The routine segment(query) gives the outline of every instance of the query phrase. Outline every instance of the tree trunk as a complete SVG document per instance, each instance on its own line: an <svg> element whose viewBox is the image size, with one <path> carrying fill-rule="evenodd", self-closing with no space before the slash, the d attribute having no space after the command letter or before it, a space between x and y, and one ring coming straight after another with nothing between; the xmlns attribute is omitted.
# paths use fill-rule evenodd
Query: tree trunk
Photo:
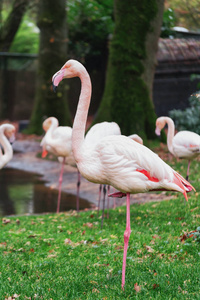
<svg viewBox="0 0 200 300"><path fill-rule="evenodd" d="M133 0L127 1L119 0L115 0L115 30L110 45L110 49L106 83L104 95L95 121L98 122L105 120L118 122L123 134L127 135L135 133L139 134L143 138L155 138L155 122L156 116L151 98L152 83L155 66L156 44L158 41L160 27L161 23L156 21L162 19L162 8L164 5L164 0L147 0L141 1ZM149 53L149 48L153 39L153 46Z"/></svg>
<svg viewBox="0 0 200 300"><path fill-rule="evenodd" d="M16 34L20 25L25 12L26 12L27 7L29 2L29 0L14 0L13 4L12 5L12 9L4 24L0 28L0 52L8 52L10 48ZM1 5L2 7L2 2Z"/></svg>
<svg viewBox="0 0 200 300"><path fill-rule="evenodd" d="M38 21L38 26L40 29L40 41L39 58L37 76L37 80L36 95L33 113L32 113L30 125L28 129L28 133L33 133L42 134L42 123L46 117L55 116L59 121L60 125L71 125L71 120L66 98L66 84L59 86L59 91L56 95L52 89L52 77L55 72L60 69L67 59L67 36L66 13L66 0L59 0L55 1L51 0L39 0Z"/></svg>

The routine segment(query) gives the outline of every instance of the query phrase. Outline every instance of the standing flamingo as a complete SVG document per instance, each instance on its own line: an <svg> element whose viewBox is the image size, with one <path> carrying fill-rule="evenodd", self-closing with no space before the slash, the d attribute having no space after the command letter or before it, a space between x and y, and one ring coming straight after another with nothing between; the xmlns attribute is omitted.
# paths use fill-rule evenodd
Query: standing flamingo
<svg viewBox="0 0 200 300"><path fill-rule="evenodd" d="M168 127L167 140L167 145L169 150L175 157L180 158L186 159L188 160L188 164L186 180L188 180L189 176L189 171L191 160L192 160L197 157L200 153L200 136L197 134L193 132L189 131L182 131L178 132L175 136L175 126L173 121L171 118L164 116L160 117L156 120L156 129L155 131L157 135L160 135L160 131L161 131L167 123Z"/></svg>
<svg viewBox="0 0 200 300"><path fill-rule="evenodd" d="M125 282L125 278L126 260L128 244L131 231L130 226L130 194L145 192L156 190L169 190L181 192L187 200L186 192L190 192L193 188L190 183L186 181L183 177L176 172L148 148L123 135L114 135L103 138L92 148L88 147L84 139L87 116L91 98L91 83L89 75L84 66L76 60L69 60L64 65L52 78L54 90L64 78L68 78L79 77L81 81L81 90L72 132L72 149L74 157L80 172L87 180L95 183L111 185L120 191L110 195L121 197L126 195L126 205L127 209L126 220L126 229L124 233L124 248L122 272L122 288L124 288Z"/></svg>
<svg viewBox="0 0 200 300"><path fill-rule="evenodd" d="M0 142L2 149L0 147L0 169L2 168L12 159L13 155L13 150L11 145L10 142L13 142L15 138L15 127L11 124L2 124L0 127ZM3 148L3 153L2 151Z"/></svg>
<svg viewBox="0 0 200 300"><path fill-rule="evenodd" d="M61 190L63 178L64 167L65 163L74 167L76 167L76 163L73 156L71 143L72 133L72 128L67 126L59 126L58 120L54 117L48 117L43 123L43 128L46 133L42 140L40 145L43 147L42 157L46 156L48 152L53 154L57 156L59 160L62 164L61 170L59 178L59 188L57 204L57 213L59 213L60 207L61 194ZM77 207L77 211L79 211L79 195L80 175L78 171L77 192L77 199L76 203Z"/></svg>

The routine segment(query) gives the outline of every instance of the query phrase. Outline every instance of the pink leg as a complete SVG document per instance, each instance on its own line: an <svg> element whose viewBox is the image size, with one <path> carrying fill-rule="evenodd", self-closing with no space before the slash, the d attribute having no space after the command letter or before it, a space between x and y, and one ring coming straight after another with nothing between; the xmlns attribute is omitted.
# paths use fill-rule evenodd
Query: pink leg
<svg viewBox="0 0 200 300"><path fill-rule="evenodd" d="M102 188L102 184L100 184L99 187L99 192L98 205L98 212L97 216L99 216L100 205L101 193Z"/></svg>
<svg viewBox="0 0 200 300"><path fill-rule="evenodd" d="M59 181L59 190L58 194L57 207L57 211L55 212L59 213L60 209L61 192L61 188L63 179L63 175L65 163L65 158L64 156L63 161L60 174Z"/></svg>
<svg viewBox="0 0 200 300"><path fill-rule="evenodd" d="M116 198L114 198L113 201L113 209L117 208L116 207Z"/></svg>
<svg viewBox="0 0 200 300"><path fill-rule="evenodd" d="M126 204L127 208L126 219L126 229L124 233L124 251L123 258L122 275L122 289L124 289L125 281L126 262L126 260L127 253L129 238L131 233L130 222L130 193L127 193Z"/></svg>
<svg viewBox="0 0 200 300"><path fill-rule="evenodd" d="M110 192L110 187L108 184L107 191L107 218L109 218L109 199L108 195Z"/></svg>
<svg viewBox="0 0 200 300"><path fill-rule="evenodd" d="M191 161L189 159L188 164L187 173L186 180L190 179L189 178L189 170Z"/></svg>
<svg viewBox="0 0 200 300"><path fill-rule="evenodd" d="M103 202L102 215L101 226L101 230L103 228L104 214L105 206L105 202L106 190L106 186L104 183L103 188Z"/></svg>
<svg viewBox="0 0 200 300"><path fill-rule="evenodd" d="M81 177L79 170L77 174L78 175L77 182L77 193L76 204L77 212L79 212L79 193L80 189Z"/></svg>

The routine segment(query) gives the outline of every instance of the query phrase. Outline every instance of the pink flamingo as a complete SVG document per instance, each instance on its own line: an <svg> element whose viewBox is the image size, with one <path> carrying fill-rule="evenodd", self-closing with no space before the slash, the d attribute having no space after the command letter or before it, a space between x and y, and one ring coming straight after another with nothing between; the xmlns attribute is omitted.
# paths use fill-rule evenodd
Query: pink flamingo
<svg viewBox="0 0 200 300"><path fill-rule="evenodd" d="M192 160L197 157L200 153L200 136L197 134L193 132L189 131L179 131L175 136L175 126L173 121L171 118L165 116L159 117L156 121L156 128L155 132L159 136L161 131L167 123L168 127L167 140L167 145L169 150L175 157L180 158L186 159L188 160L188 164L186 180L188 180L189 176L189 171L191 160Z"/></svg>
<svg viewBox="0 0 200 300"><path fill-rule="evenodd" d="M71 143L72 133L72 128L67 126L59 126L58 120L54 117L48 117L43 123L43 128L46 133L42 140L40 145L43 147L42 157L46 156L48 152L53 154L58 157L58 159L62 164L61 170L59 178L59 188L57 204L57 214L60 210L61 190L63 178L64 167L65 163L74 167L76 167L76 163L72 151ZM79 211L79 194L80 178L80 174L78 170L77 191L77 199L76 201L77 211Z"/></svg>
<svg viewBox="0 0 200 300"><path fill-rule="evenodd" d="M69 60L64 65L52 78L54 90L64 78L68 78L79 77L81 81L81 89L79 101L73 126L72 137L72 150L78 167L81 174L88 180L95 183L110 185L120 191L111 195L121 197L126 195L126 205L127 209L126 220L126 229L124 233L124 249L122 271L122 288L124 288L125 282L125 278L126 260L128 244L131 231L130 226L130 194L159 190L169 190L181 192L187 200L186 192L190 192L193 188L190 183L186 181L183 177L176 172L149 149L125 136L121 135L114 135L103 138L92 149L88 147L84 139L87 116L91 98L91 83L89 75L84 66L76 60Z"/></svg>
<svg viewBox="0 0 200 300"><path fill-rule="evenodd" d="M74 167L77 167L73 156L71 144L72 128L67 126L59 126L58 120L54 117L48 117L43 123L43 128L46 133L41 142L41 146L43 147L42 157L46 156L48 152L53 154L57 156L60 163L62 163L62 166L59 179L59 189L57 205L57 214L60 209L61 191L62 183L63 179L64 165L67 164ZM87 143L88 147L92 148L100 139L107 135L112 135L110 134L116 135L121 133L119 126L114 122L104 122L93 125L86 135L85 140ZM76 200L77 207L77 211L79 211L79 196L80 186L81 180L79 171L78 170L77 191L77 202Z"/></svg>
<svg viewBox="0 0 200 300"><path fill-rule="evenodd" d="M2 148L0 148L0 169L4 167L13 157L13 150L11 144L15 139L15 127L11 124L2 124L0 127L0 143ZM2 151L3 148L3 153Z"/></svg>

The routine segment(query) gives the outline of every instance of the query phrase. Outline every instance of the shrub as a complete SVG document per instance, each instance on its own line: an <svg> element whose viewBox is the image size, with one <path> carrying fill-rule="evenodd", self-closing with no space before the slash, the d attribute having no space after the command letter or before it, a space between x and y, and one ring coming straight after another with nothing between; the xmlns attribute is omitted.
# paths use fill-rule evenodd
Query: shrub
<svg viewBox="0 0 200 300"><path fill-rule="evenodd" d="M184 110L176 109L169 111L169 115L174 121L178 130L189 130L197 133L200 134L200 91L198 91L190 96L189 98L189 102L190 106Z"/></svg>

